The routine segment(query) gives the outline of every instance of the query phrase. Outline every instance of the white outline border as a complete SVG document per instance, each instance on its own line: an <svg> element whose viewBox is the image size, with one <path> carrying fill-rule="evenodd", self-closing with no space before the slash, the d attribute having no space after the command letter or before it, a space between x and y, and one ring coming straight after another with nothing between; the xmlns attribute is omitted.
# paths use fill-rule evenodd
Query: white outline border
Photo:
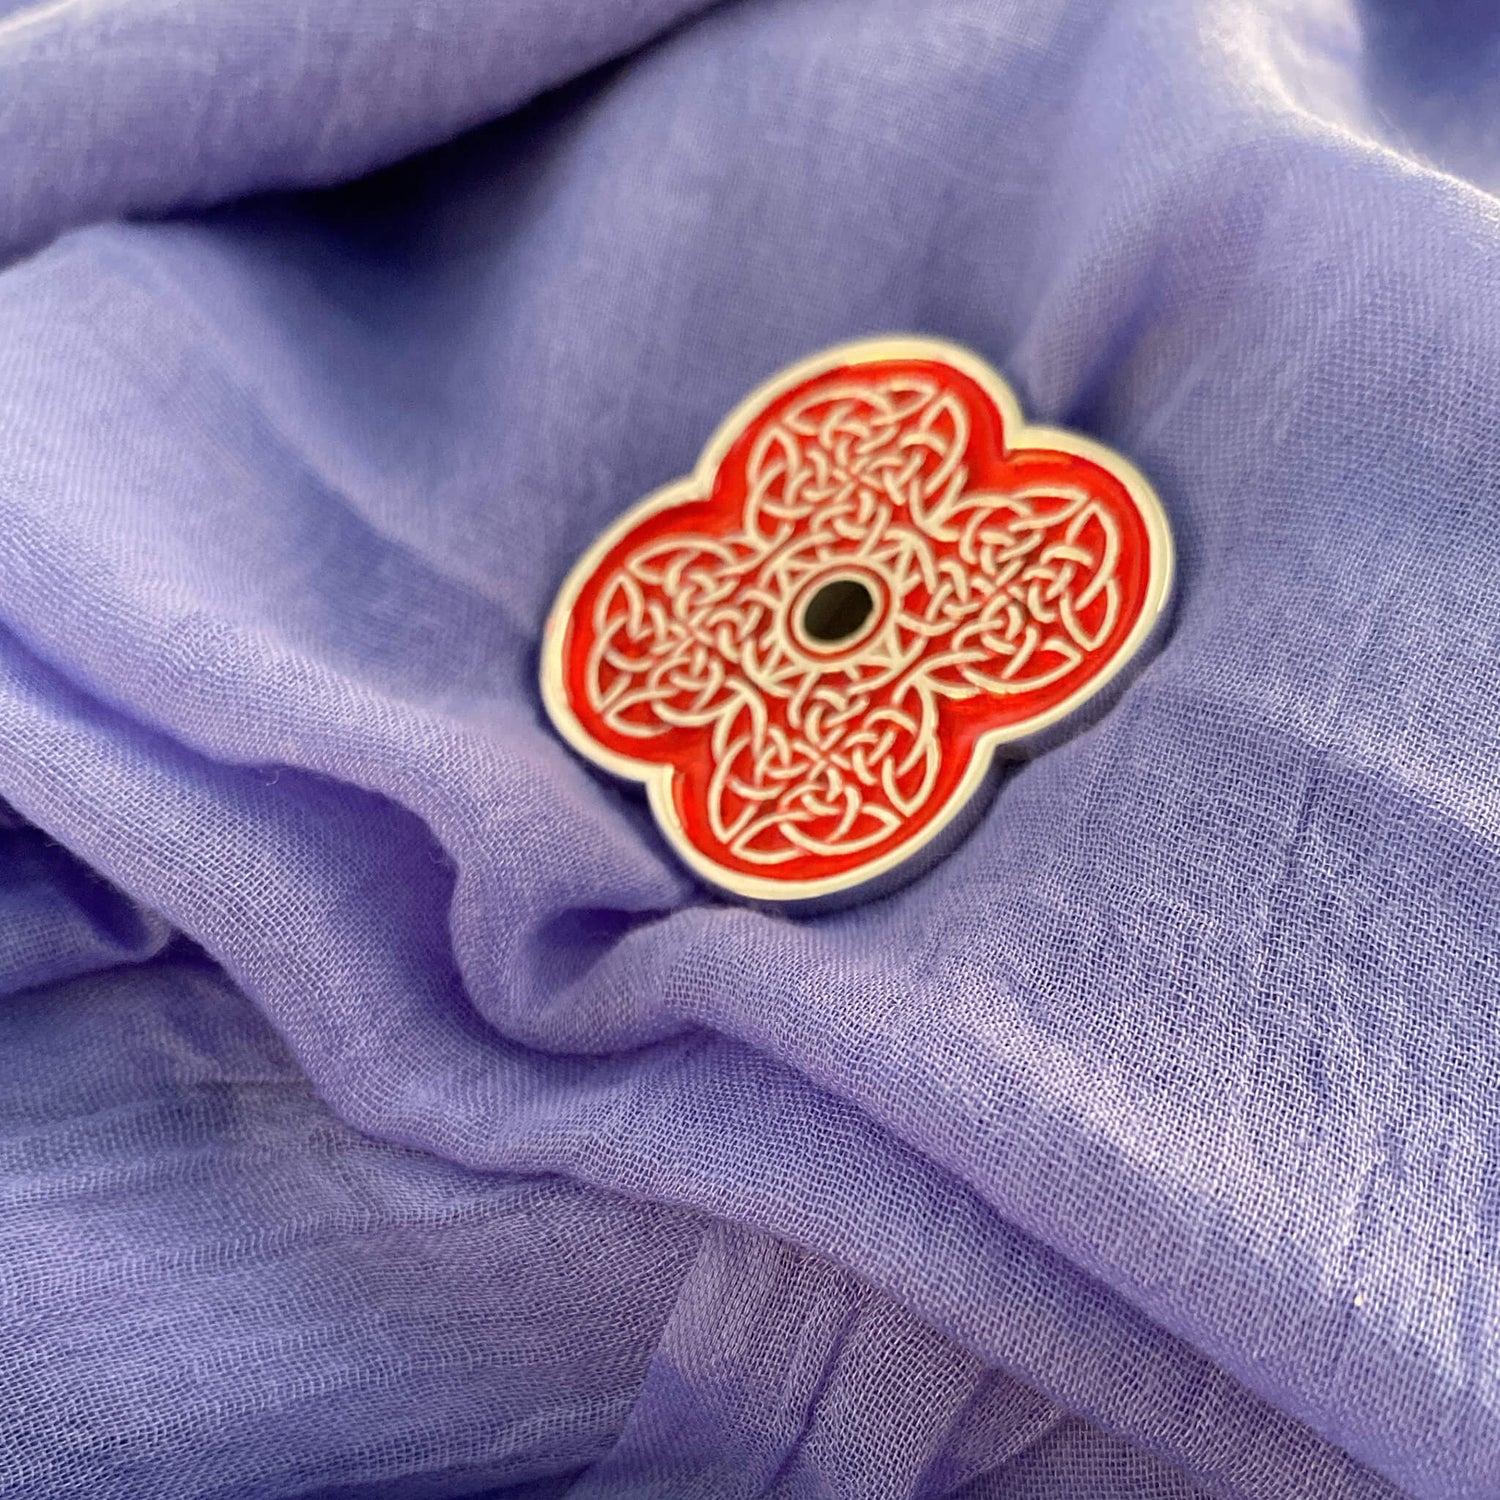
<svg viewBox="0 0 1500 1500"><path fill-rule="evenodd" d="M962 814L991 770L995 751L1003 744L1031 738L1063 719L1101 691L1128 666L1158 624L1170 597L1175 554L1167 517L1153 489L1134 465L1110 448L1067 430L1028 425L1008 384L976 354L950 341L916 336L887 336L838 344L785 368L751 391L718 425L689 475L657 490L619 516L578 558L560 588L546 620L541 648L540 685L546 711L558 732L582 757L625 779L645 783L653 817L680 858L711 886L743 899L774 904L795 903L854 892L891 875L944 833ZM602 559L624 535L648 517L673 506L707 498L720 462L750 420L780 395L815 376L840 367L903 359L933 359L952 365L980 385L1001 410L1006 451L1042 447L1083 457L1108 470L1125 488L1141 513L1151 546L1146 593L1136 622L1107 668L1045 714L985 733L977 740L966 771L943 808L914 835L875 862L842 874L804 881L772 879L731 870L707 858L691 842L678 822L671 795L672 765L619 756L584 731L567 700L562 652L577 596Z"/></svg>

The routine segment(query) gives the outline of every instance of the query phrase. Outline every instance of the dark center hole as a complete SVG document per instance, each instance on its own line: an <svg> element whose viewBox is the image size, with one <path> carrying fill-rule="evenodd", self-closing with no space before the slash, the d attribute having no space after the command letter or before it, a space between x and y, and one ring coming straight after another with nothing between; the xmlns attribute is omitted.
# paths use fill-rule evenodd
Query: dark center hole
<svg viewBox="0 0 1500 1500"><path fill-rule="evenodd" d="M811 640L823 643L834 643L844 640L857 633L873 610L875 601L869 589L859 580L844 578L830 581L816 591L805 608L802 624L804 632Z"/></svg>

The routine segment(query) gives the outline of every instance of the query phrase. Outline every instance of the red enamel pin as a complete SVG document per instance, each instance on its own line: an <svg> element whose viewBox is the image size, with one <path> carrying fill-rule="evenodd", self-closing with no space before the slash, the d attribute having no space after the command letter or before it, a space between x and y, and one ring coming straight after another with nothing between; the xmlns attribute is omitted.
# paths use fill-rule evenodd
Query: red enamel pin
<svg viewBox="0 0 1500 1500"><path fill-rule="evenodd" d="M997 751L1033 752L1143 654L1168 600L1174 556L1167 519L1148 482L1126 459L1092 440L1064 431L1026 425L1006 383L973 353L943 341L899 336L839 346L794 365L752 392L715 431L692 474L644 498L586 550L563 583L546 624L541 665L543 700L558 731L591 762L646 785L655 819L679 856L709 883L740 898L784 904L850 898L915 873L965 829Z"/></svg>

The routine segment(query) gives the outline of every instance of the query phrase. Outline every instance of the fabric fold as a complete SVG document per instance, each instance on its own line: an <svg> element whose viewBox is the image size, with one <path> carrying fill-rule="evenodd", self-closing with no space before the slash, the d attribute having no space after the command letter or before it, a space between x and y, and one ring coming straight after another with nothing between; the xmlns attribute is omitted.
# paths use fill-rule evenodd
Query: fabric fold
<svg viewBox="0 0 1500 1500"><path fill-rule="evenodd" d="M0 7L0 158L0 261L30 251L75 225L134 214L154 215L200 207L258 191L327 185L375 169L517 107L536 95L627 51L700 9L708 0L577 0L492 7L469 0L325 4L294 0L262 0L228 14L210 4L155 0L112 0L102 5L70 0Z"/></svg>

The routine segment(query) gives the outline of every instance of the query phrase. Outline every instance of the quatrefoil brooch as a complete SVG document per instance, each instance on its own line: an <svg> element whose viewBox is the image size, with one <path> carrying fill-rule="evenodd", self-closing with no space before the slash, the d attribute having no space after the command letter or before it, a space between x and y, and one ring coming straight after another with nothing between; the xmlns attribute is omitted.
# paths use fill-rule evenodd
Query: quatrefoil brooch
<svg viewBox="0 0 1500 1500"><path fill-rule="evenodd" d="M795 365L756 390L718 427L691 476L650 495L604 532L566 577L546 624L541 669L544 702L557 729L587 759L646 785L656 822L677 852L703 879L738 897L781 903L837 898L913 868L916 855L940 853L974 807L997 749L1032 750L1140 656L1168 600L1172 567L1171 531L1154 492L1132 464L1096 442L1061 430L1027 426L1006 383L972 352L933 339L891 338L840 346Z"/></svg>

